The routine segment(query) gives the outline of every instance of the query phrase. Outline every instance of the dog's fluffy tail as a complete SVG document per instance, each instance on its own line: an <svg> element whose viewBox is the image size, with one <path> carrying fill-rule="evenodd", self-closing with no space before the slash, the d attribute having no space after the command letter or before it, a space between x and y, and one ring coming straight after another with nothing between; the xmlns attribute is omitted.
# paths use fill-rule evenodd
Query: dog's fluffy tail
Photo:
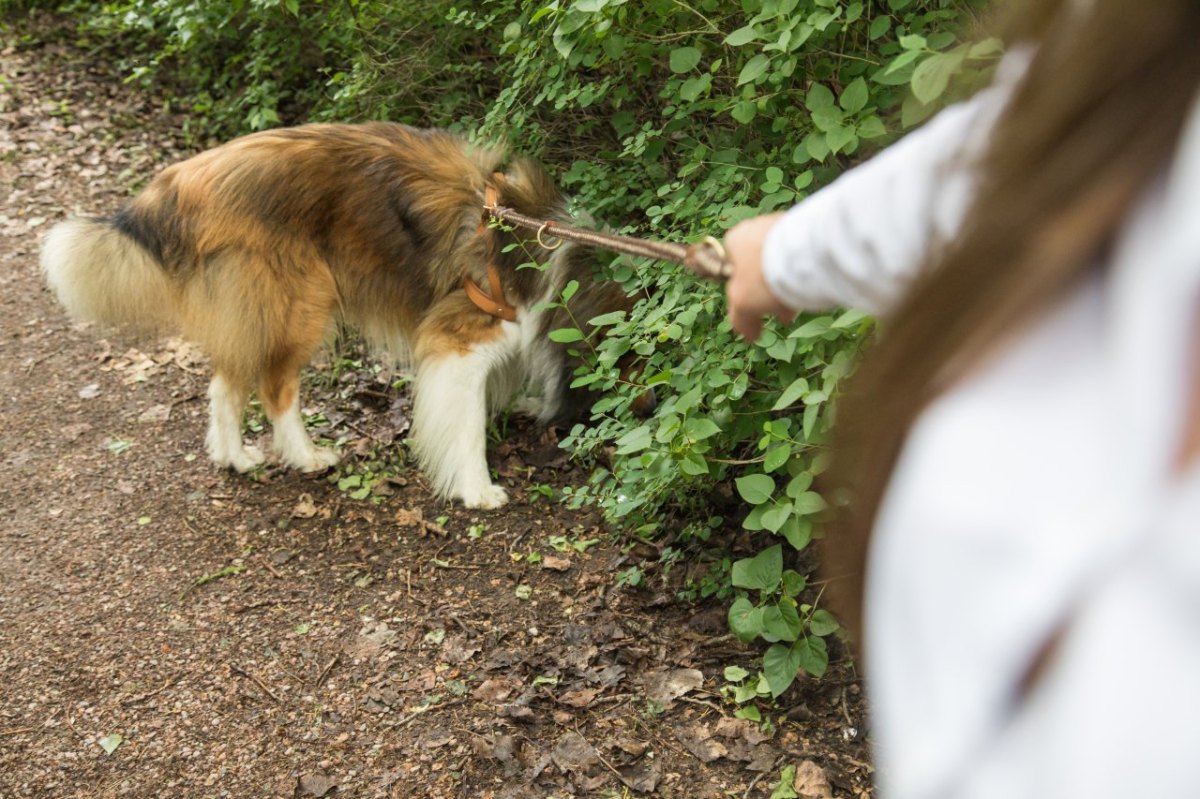
<svg viewBox="0 0 1200 799"><path fill-rule="evenodd" d="M135 241L104 220L88 218L74 218L56 225L42 241L41 268L46 281L71 316L79 320L144 330L155 330L169 323L176 293L168 276L152 255Z"/></svg>

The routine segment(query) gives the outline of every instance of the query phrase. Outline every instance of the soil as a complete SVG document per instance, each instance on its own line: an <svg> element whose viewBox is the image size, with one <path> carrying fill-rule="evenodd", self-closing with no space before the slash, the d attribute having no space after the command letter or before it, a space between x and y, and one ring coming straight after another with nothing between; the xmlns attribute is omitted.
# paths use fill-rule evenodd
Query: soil
<svg viewBox="0 0 1200 799"><path fill-rule="evenodd" d="M849 661L840 658L821 681L801 679L776 705L762 705L766 725L741 720L721 694L726 666L753 668L762 651L728 635L724 603L686 604L676 594L702 563L655 573L656 547L607 529L593 513L566 510L550 494L587 476L556 445L555 434L512 420L492 449L493 463L514 500L499 511L471 511L433 499L418 472L403 463L408 397L393 379L352 349L331 353L308 380L308 413L318 434L341 440L351 457L335 475L307 476L271 468L247 477L216 469L204 457L207 375L202 355L178 340L132 342L69 321L42 285L37 264L38 236L69 212L110 213L159 167L190 154L181 132L185 120L156 98L132 92L108 67L62 45L17 42L17 32L0 33L0 139L0 681L0 797L770 797L870 796L860 693ZM643 585L617 584L616 573L647 562ZM795 767L797 777L779 788L783 768Z"/></svg>

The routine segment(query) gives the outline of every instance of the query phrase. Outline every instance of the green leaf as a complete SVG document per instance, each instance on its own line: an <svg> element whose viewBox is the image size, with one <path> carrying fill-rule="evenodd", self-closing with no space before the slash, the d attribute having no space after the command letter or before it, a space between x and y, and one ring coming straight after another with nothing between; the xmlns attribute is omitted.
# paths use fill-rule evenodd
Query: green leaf
<svg viewBox="0 0 1200 799"><path fill-rule="evenodd" d="M764 672L772 697L777 698L785 692L794 681L801 667L802 657L796 650L796 645L786 645L779 642L769 647L763 658Z"/></svg>
<svg viewBox="0 0 1200 799"><path fill-rule="evenodd" d="M740 86L755 80L765 73L769 66L770 60L765 54L758 54L749 60L742 69L737 80L737 85Z"/></svg>
<svg viewBox="0 0 1200 799"><path fill-rule="evenodd" d="M873 41L879 38L888 32L891 28L891 20L889 16L885 15L878 15L871 23L868 29L868 37Z"/></svg>
<svg viewBox="0 0 1200 799"><path fill-rule="evenodd" d="M972 45L968 51L968 58L975 59L991 58L1000 55L1004 50L1004 45L1001 39L994 37L990 37Z"/></svg>
<svg viewBox="0 0 1200 799"><path fill-rule="evenodd" d="M576 280L570 280L564 287L561 293L561 298L564 303L568 302L575 295L579 288L579 282Z"/></svg>
<svg viewBox="0 0 1200 799"><path fill-rule="evenodd" d="M795 597L806 588L807 582L804 576L793 570L789 569L784 572L782 576L782 590L785 596Z"/></svg>
<svg viewBox="0 0 1200 799"><path fill-rule="evenodd" d="M783 391L778 399L772 407L772 411L779 411L792 405L804 394L810 389L806 378L800 377L795 380Z"/></svg>
<svg viewBox="0 0 1200 799"><path fill-rule="evenodd" d="M876 115L871 115L859 122L856 128L857 134L860 138L867 139L879 138L884 136L888 133L883 123Z"/></svg>
<svg viewBox="0 0 1200 799"><path fill-rule="evenodd" d="M749 124L755 117L757 113L757 108L754 102L750 101L741 101L733 106L730 113L734 119L743 124Z"/></svg>
<svg viewBox="0 0 1200 799"><path fill-rule="evenodd" d="M685 434L694 441L700 441L708 438L721 432L721 427L709 418L701 417L697 418L691 418L686 421L684 425Z"/></svg>
<svg viewBox="0 0 1200 799"><path fill-rule="evenodd" d="M824 162L825 158L830 154L830 149L828 145L824 134L814 130L807 135L804 141L804 145L809 156L820 162Z"/></svg>
<svg viewBox="0 0 1200 799"><path fill-rule="evenodd" d="M796 475L787 485L785 492L788 497L795 499L799 496L811 486L813 481L813 473L804 471Z"/></svg>
<svg viewBox="0 0 1200 799"><path fill-rule="evenodd" d="M711 87L712 77L710 74L706 73L699 76L690 78L684 82L680 88L679 93L680 98L687 102L693 102Z"/></svg>
<svg viewBox="0 0 1200 799"><path fill-rule="evenodd" d="M105 752L107 755L111 755L120 747L124 740L120 734L113 733L98 740L98 744Z"/></svg>
<svg viewBox="0 0 1200 799"><path fill-rule="evenodd" d="M831 319L826 316L822 316L810 320L794 330L788 335L793 338L810 338L823 335L829 331L831 323Z"/></svg>
<svg viewBox="0 0 1200 799"><path fill-rule="evenodd" d="M770 795L769 799L798 799L799 795L795 789L794 785L796 774L796 767L793 765L787 765L781 771L779 781Z"/></svg>
<svg viewBox="0 0 1200 799"><path fill-rule="evenodd" d="M671 70L676 73L682 73L687 72L695 68L701 60L701 54L700 50L694 47L688 46L672 50L669 57L669 65Z"/></svg>
<svg viewBox="0 0 1200 799"><path fill-rule="evenodd" d="M299 0L285 0L285 6L288 12L293 16L299 16Z"/></svg>
<svg viewBox="0 0 1200 799"><path fill-rule="evenodd" d="M824 638L812 635L802 637L793 645L793 649L796 653L799 664L804 670L814 677L819 678L823 676L828 666L828 655L827 646Z"/></svg>
<svg viewBox="0 0 1200 799"><path fill-rule="evenodd" d="M778 340L770 346L766 348L766 352L775 359L787 362L791 362L796 350L797 342L791 339L784 338ZM784 190L777 194L790 202L794 201L795 196L790 190Z"/></svg>
<svg viewBox="0 0 1200 799"><path fill-rule="evenodd" d="M773 478L765 474L751 474L736 478L735 483L738 492L742 499L753 505L759 505L769 501L775 490L775 483Z"/></svg>
<svg viewBox="0 0 1200 799"><path fill-rule="evenodd" d="M864 79L860 77L853 80L843 91L838 104L850 114L856 114L865 107L869 98L868 88Z"/></svg>
<svg viewBox="0 0 1200 799"><path fill-rule="evenodd" d="M820 107L812 110L811 115L812 122L817 129L827 133L831 131L840 129L844 127L843 122L845 114L841 109L836 106L830 106Z"/></svg>
<svg viewBox="0 0 1200 799"><path fill-rule="evenodd" d="M806 407L802 420L803 436L806 441L811 440L818 421L820 417L820 404L811 404Z"/></svg>
<svg viewBox="0 0 1200 799"><path fill-rule="evenodd" d="M739 639L745 642L750 642L757 638L762 630L762 610L753 605L746 597L739 597L731 604L728 614L728 623L730 628Z"/></svg>
<svg viewBox="0 0 1200 799"><path fill-rule="evenodd" d="M783 569L782 546L777 544L751 558L734 561L731 572L731 582L736 587L754 589L769 593L777 587L781 579Z"/></svg>
<svg viewBox="0 0 1200 799"><path fill-rule="evenodd" d="M779 532L794 550L799 551L804 550L811 541L812 533L812 525L810 521L793 514L787 521Z"/></svg>
<svg viewBox="0 0 1200 799"><path fill-rule="evenodd" d="M784 600L773 605L769 605L763 608L763 629L762 636L767 642L794 641L800 636L802 625L794 601Z"/></svg>
<svg viewBox="0 0 1200 799"><path fill-rule="evenodd" d="M761 521L764 528L774 533L778 533L793 513L793 509L791 503L781 503L772 506L762 514Z"/></svg>
<svg viewBox="0 0 1200 799"><path fill-rule="evenodd" d="M680 462L680 468L683 473L692 476L700 476L709 474L709 469L708 464L702 455L692 452L688 452Z"/></svg>
<svg viewBox="0 0 1200 799"><path fill-rule="evenodd" d="M796 498L796 511L801 516L809 516L813 513L819 513L828 507L821 495L814 491L806 491Z"/></svg>
<svg viewBox="0 0 1200 799"><path fill-rule="evenodd" d="M914 96L923 104L929 104L943 94L948 86L950 78L957 72L963 61L965 54L961 49L945 53L937 53L927 58L916 67L911 78L911 85Z"/></svg>
<svg viewBox="0 0 1200 799"><path fill-rule="evenodd" d="M826 136L826 140L832 152L850 151L857 145L857 139L853 127L847 126L841 126L834 130L830 130Z"/></svg>
<svg viewBox="0 0 1200 799"><path fill-rule="evenodd" d="M759 35L757 28L753 25L748 25L734 31L724 38L724 44L736 47L744 45L752 41Z"/></svg>
<svg viewBox="0 0 1200 799"><path fill-rule="evenodd" d="M868 318L867 314L863 312L855 310L848 310L843 313L834 320L831 325L831 329L847 329L855 326L864 319Z"/></svg>
<svg viewBox="0 0 1200 799"><path fill-rule="evenodd" d="M833 107L835 103L833 92L830 89L819 83L813 83L808 92L805 103L806 107L810 112Z"/></svg>
<svg viewBox="0 0 1200 799"><path fill-rule="evenodd" d="M899 73L923 55L925 51L918 49L912 49L904 52L891 61L887 67L883 70L883 75L886 76Z"/></svg>
<svg viewBox="0 0 1200 799"><path fill-rule="evenodd" d="M809 620L809 629L814 635L824 637L834 633L841 627L835 618L828 610L820 609L813 612Z"/></svg>
<svg viewBox="0 0 1200 799"><path fill-rule="evenodd" d="M599 315L588 320L588 324L592 326L604 326L614 324L624 320L625 316L625 311L619 310Z"/></svg>
<svg viewBox="0 0 1200 799"><path fill-rule="evenodd" d="M579 330L575 328L561 328L550 331L548 336L551 340L560 343L570 343L579 341L584 339L583 333Z"/></svg>
<svg viewBox="0 0 1200 799"><path fill-rule="evenodd" d="M723 674L725 681L737 683L742 681L748 677L750 673L737 665L725 667Z"/></svg>
<svg viewBox="0 0 1200 799"><path fill-rule="evenodd" d="M621 455L634 453L645 449L651 445L653 440L650 429L647 425L642 425L626 433L616 440L617 454Z"/></svg>
<svg viewBox="0 0 1200 799"><path fill-rule="evenodd" d="M774 472L787 463L792 453L790 444L780 444L768 451L764 458L763 467L766 472Z"/></svg>

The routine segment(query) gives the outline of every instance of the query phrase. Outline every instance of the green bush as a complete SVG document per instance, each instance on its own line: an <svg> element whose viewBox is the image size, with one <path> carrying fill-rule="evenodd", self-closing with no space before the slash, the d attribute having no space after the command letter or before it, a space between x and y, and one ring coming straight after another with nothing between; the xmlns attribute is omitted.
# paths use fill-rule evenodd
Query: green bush
<svg viewBox="0 0 1200 799"><path fill-rule="evenodd" d="M536 145L549 160L568 165L562 179L582 207L629 232L686 240L719 233L745 217L788 207L935 110L954 91L968 91L995 60L998 43L956 44L975 4L961 2L745 0L741 4L709 2L578 0L569 4L512 4L500 52L509 58L506 83L489 110L482 130ZM609 396L595 405L593 423L573 429L563 445L599 461L606 446L615 445L615 457L569 495L573 503L599 505L608 516L650 537L667 528L703 540L720 524L711 502L718 486L730 482L750 509L741 526L760 535L762 554L733 563L726 582L709 583L708 590L734 595L728 621L739 638L769 642L759 687L778 697L801 669L819 677L828 662L824 638L838 629L826 613L803 601L805 579L785 566L808 545L825 502L811 487L824 462L823 446L830 406L872 321L855 311L805 317L789 329L771 325L757 343L748 346L730 331L720 287L699 284L679 267L618 259L611 269L615 278L650 295L627 319L599 318L581 326L595 350L595 367L578 376L576 384L604 389ZM636 419L628 409L642 387L621 383L614 364L630 350L642 357L641 383L654 386L661 400L653 419Z"/></svg>
<svg viewBox="0 0 1200 799"><path fill-rule="evenodd" d="M983 0L539 0L493 0L481 3L276 0L125 0L115 3L66 5L85 20L82 35L94 41L121 42L130 79L165 83L190 107L197 140L307 119L387 119L456 128L481 138L506 141L552 165L579 207L618 231L686 241L719 234L746 216L789 207L986 77L1000 50L994 39L965 44ZM730 332L720 287L699 283L677 266L619 258L607 265L610 276L648 297L628 315L577 321L577 332L558 333L590 356L575 382L608 392L593 409L593 423L573 428L563 445L597 465L591 480L569 492L570 503L598 505L610 519L640 534L703 542L723 523L713 499L729 484L750 510L741 523L760 543L761 554L734 562L718 556L710 579L695 589L731 599L730 625L739 638L768 642L761 675L738 689L738 698L782 694L800 669L819 676L828 664L825 639L838 628L791 565L810 541L825 500L811 488L824 463L823 443L833 401L873 320L851 311L808 316L789 328L770 325L759 342L749 346ZM637 419L629 407L644 385L653 385L661 399L653 419ZM620 380L615 362L631 350L642 359L637 385ZM677 545L665 549L667 564L681 555Z"/></svg>

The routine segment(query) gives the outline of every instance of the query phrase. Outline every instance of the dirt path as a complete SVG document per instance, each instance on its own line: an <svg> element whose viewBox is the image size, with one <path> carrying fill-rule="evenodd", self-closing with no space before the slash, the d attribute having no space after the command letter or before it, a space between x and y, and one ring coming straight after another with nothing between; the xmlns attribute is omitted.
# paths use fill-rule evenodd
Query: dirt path
<svg viewBox="0 0 1200 799"><path fill-rule="evenodd" d="M180 342L126 343L69 323L41 286L36 263L37 235L71 210L105 214L160 165L184 156L177 133L181 122L67 51L8 48L0 58L0 593L0 797L566 797L570 796L767 797L788 764L829 776L835 796L862 796L867 784L856 687L843 664L819 684L801 681L767 730L737 719L719 694L725 665L750 665L756 652L727 637L722 605L684 608L673 597L686 569L642 589L616 587L612 576L639 555L611 542L594 517L562 510L542 495L579 476L545 434L521 429L496 449L494 462L517 501L501 512L469 512L433 501L416 473L395 467L406 422L407 398L374 371L337 362L311 382L316 427L357 453L348 470L330 478L269 471L253 479L215 470L203 455L206 372L202 357Z"/></svg>

